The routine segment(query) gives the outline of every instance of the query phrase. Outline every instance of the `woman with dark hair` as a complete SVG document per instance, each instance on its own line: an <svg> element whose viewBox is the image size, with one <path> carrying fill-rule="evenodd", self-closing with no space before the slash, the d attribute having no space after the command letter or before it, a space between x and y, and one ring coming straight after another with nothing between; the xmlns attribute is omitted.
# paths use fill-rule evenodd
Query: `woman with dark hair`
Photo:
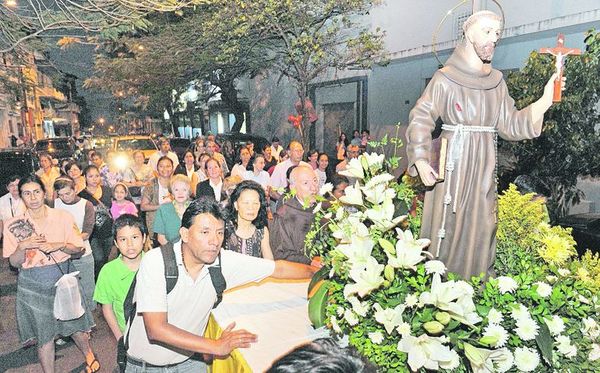
<svg viewBox="0 0 600 373"><path fill-rule="evenodd" d="M73 320L65 321L58 320L54 315L54 305L56 290L55 283L65 274L75 270L70 261L71 255L80 254L84 244L78 230L74 228L75 222L72 216L66 211L51 208L45 205L44 200L46 191L43 181L36 175L31 175L21 179L18 186L20 195L26 207L26 213L7 220L4 227L3 255L15 267L19 268L19 275L17 283L17 300L16 305L17 325L21 342L26 344L34 340L37 345L37 352L43 373L54 373L55 348L54 339L58 336L71 336L85 357L87 372L97 372L101 367L90 347L88 333L94 324L87 302L82 301L83 315Z"/></svg>
<svg viewBox="0 0 600 373"><path fill-rule="evenodd" d="M86 188L78 194L78 196L91 202L95 210L95 219L94 228L89 240L94 258L94 269L96 278L102 266L107 262L110 251L112 247L112 224L113 220L110 211L112 204L112 191L110 187L101 184L101 178L99 170L95 165L89 165L84 170L84 174L86 182Z"/></svg>
<svg viewBox="0 0 600 373"><path fill-rule="evenodd" d="M328 172L329 158L327 154L323 152L319 153L317 159L317 163L318 167L315 169L315 173L316 173L319 180L319 188L320 188L328 181L329 177Z"/></svg>
<svg viewBox="0 0 600 373"><path fill-rule="evenodd" d="M226 227L227 232L225 244L226 249L253 256L273 260L273 256L269 241L269 231L267 225L267 203L264 190L261 185L253 181L246 180L237 185L230 198L230 202L227 208L228 221Z"/></svg>
<svg viewBox="0 0 600 373"><path fill-rule="evenodd" d="M161 156L157 162L157 169L158 177L153 180L151 185L145 187L142 193L141 210L146 212L146 224L148 228L150 239L154 239L154 233L153 229L156 212L162 204L171 202L172 200L169 190L170 183L174 168L174 162L167 156Z"/></svg>
<svg viewBox="0 0 600 373"><path fill-rule="evenodd" d="M238 176L243 179L244 179L247 170L250 163L251 155L250 150L246 147L240 147L238 154L238 160L236 164L232 168L230 176Z"/></svg>
<svg viewBox="0 0 600 373"><path fill-rule="evenodd" d="M343 161L345 158L345 154L346 148L349 144L349 142L345 133L343 132L342 132L339 137L338 141L336 145L336 157L338 161Z"/></svg>
<svg viewBox="0 0 600 373"><path fill-rule="evenodd" d="M272 155L272 149L270 144L266 143L263 147L262 151L263 157L264 155L265 163L264 170L270 174L268 175L272 174L274 168L277 164L278 162L276 158Z"/></svg>
<svg viewBox="0 0 600 373"><path fill-rule="evenodd" d="M40 167L40 169L36 171L35 175L36 174L44 184L44 189L46 192L46 198L45 196L46 203L51 204L54 199L54 195L53 184L56 179L60 176L60 172L59 168L54 165L52 157L47 153L42 153L38 156Z"/></svg>
<svg viewBox="0 0 600 373"><path fill-rule="evenodd" d="M309 163L311 167L315 170L318 168L318 162L319 152L315 149L310 149L306 157L307 159L307 163Z"/></svg>
<svg viewBox="0 0 600 373"><path fill-rule="evenodd" d="M178 165L175 170L174 175L183 175L187 177L189 181L191 189L192 197L195 193L196 185L200 182L197 172L197 168L195 164L195 158L193 150L187 150L184 154L183 158L183 162Z"/></svg>
<svg viewBox="0 0 600 373"><path fill-rule="evenodd" d="M77 194L84 190L86 186L85 178L83 176L81 168L79 164L76 161L72 160L65 165L65 171L67 176L68 176L73 180L75 193Z"/></svg>

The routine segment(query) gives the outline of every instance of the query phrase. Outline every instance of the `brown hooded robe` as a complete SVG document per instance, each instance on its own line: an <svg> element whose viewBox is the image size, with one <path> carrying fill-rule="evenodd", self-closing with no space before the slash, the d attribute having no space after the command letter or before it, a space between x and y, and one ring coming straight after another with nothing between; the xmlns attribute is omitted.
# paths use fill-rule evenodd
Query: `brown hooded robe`
<svg viewBox="0 0 600 373"><path fill-rule="evenodd" d="M497 218L496 159L496 133L479 131L465 132L463 147L456 159L451 177L435 185L425 196L421 233L421 238L430 238L432 242L429 251L434 254L438 251L438 234L444 219L444 199L450 186L451 203L447 206L445 221L445 236L441 241L439 256L449 270L466 278L483 273L493 275L492 267L495 258ZM500 72L487 65L480 71L471 70L465 59L465 44L456 48L444 67L436 72L410 114L407 132L407 150L410 175L416 176L415 162L422 159L429 162L432 139L431 134L435 127L436 120L440 118L444 124L455 125L491 127L497 130L497 135L506 140L515 141L537 137L540 133L535 131L529 107L517 112ZM448 149L451 149L455 131L443 130L440 136L448 138Z"/></svg>

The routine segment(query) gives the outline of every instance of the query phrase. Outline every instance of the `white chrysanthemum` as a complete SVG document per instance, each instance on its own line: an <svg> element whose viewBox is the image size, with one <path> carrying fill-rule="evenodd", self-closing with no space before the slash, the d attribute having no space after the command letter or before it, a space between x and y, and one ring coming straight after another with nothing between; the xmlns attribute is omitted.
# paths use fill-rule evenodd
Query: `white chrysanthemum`
<svg viewBox="0 0 600 373"><path fill-rule="evenodd" d="M485 328L483 333L483 337L493 337L497 342L491 346L496 348L500 348L504 346L508 340L509 335L507 331L501 326L496 324L490 324Z"/></svg>
<svg viewBox="0 0 600 373"><path fill-rule="evenodd" d="M368 333L369 339L375 344L381 344L384 338L383 334L381 332L377 331L376 332L372 332Z"/></svg>
<svg viewBox="0 0 600 373"><path fill-rule="evenodd" d="M599 337L600 335L600 328L599 326L595 320L591 318L583 318L582 321L583 325L581 329L583 335L593 340Z"/></svg>
<svg viewBox="0 0 600 373"><path fill-rule="evenodd" d="M555 336L560 334L561 333L565 330L565 324L563 320L560 316L554 315L549 319L547 318L544 319L545 324L546 324L551 334L551 335Z"/></svg>
<svg viewBox="0 0 600 373"><path fill-rule="evenodd" d="M559 275L563 276L564 277L571 275L571 274L570 270L563 268L559 268L558 271Z"/></svg>
<svg viewBox="0 0 600 373"><path fill-rule="evenodd" d="M499 276L497 279L498 283L498 287L501 293L504 294L510 292L512 292L518 288L518 284L513 278L506 276Z"/></svg>
<svg viewBox="0 0 600 373"><path fill-rule="evenodd" d="M537 336L538 332L539 326L533 319L529 318L525 318L517 321L517 327L515 331L518 336L524 341L533 340Z"/></svg>
<svg viewBox="0 0 600 373"><path fill-rule="evenodd" d="M428 261L424 264L427 274L432 274L436 273L442 275L446 272L447 269L445 265L442 261L436 260L430 260L432 261Z"/></svg>
<svg viewBox="0 0 600 373"><path fill-rule="evenodd" d="M319 193L319 194L323 196L328 193L332 192L333 188L333 184L331 183L326 183L320 188Z"/></svg>
<svg viewBox="0 0 600 373"><path fill-rule="evenodd" d="M411 329L410 324L409 324L406 322L402 322L396 329L396 330L401 336L410 335L411 331Z"/></svg>
<svg viewBox="0 0 600 373"><path fill-rule="evenodd" d="M459 367L460 365L460 358L458 354L455 350L450 350L451 359L448 361L441 362L440 360L439 364L440 368L444 369L445 370L451 371Z"/></svg>
<svg viewBox="0 0 600 373"><path fill-rule="evenodd" d="M404 303L406 307L411 308L417 305L419 300L419 298L414 294L408 294L405 298L405 299Z"/></svg>
<svg viewBox="0 0 600 373"><path fill-rule="evenodd" d="M524 305L519 303L520 304L515 304L512 306L511 313L512 318L517 321L523 319L530 319L531 317L528 310Z"/></svg>
<svg viewBox="0 0 600 373"><path fill-rule="evenodd" d="M521 371L526 372L534 371L540 362L540 358L538 354L534 349L526 347L515 348L514 356L515 364L517 368Z"/></svg>
<svg viewBox="0 0 600 373"><path fill-rule="evenodd" d="M556 346L558 351L563 355L568 358L572 358L576 356L577 352L577 350L576 346L572 345L571 342L570 337L562 335L560 335L556 337Z"/></svg>
<svg viewBox="0 0 600 373"><path fill-rule="evenodd" d="M341 333L342 331L335 316L332 315L330 318L330 321L332 325L333 330L337 333Z"/></svg>
<svg viewBox="0 0 600 373"><path fill-rule="evenodd" d="M337 317L342 317L344 314L345 310L342 306L338 306L336 309L336 314L339 316Z"/></svg>
<svg viewBox="0 0 600 373"><path fill-rule="evenodd" d="M536 291L538 295L544 298L545 298L551 295L552 291L552 287L548 284L544 282L537 282L533 284L538 286L537 287Z"/></svg>
<svg viewBox="0 0 600 373"><path fill-rule="evenodd" d="M502 313L494 308L492 308L488 313L487 317L490 324L499 324L503 321L503 317Z"/></svg>
<svg viewBox="0 0 600 373"><path fill-rule="evenodd" d="M589 353L588 358L589 361L595 361L599 359L600 359L600 345L598 344L592 344L592 348Z"/></svg>
<svg viewBox="0 0 600 373"><path fill-rule="evenodd" d="M344 313L344 318L348 323L350 326L354 326L358 324L359 320L355 313L354 312L350 310L346 310Z"/></svg>

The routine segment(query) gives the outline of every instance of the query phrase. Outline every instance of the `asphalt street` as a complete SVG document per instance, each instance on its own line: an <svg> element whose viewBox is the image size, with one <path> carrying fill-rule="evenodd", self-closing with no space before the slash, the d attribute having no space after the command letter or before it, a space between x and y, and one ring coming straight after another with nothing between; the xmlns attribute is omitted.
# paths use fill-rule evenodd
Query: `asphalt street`
<svg viewBox="0 0 600 373"><path fill-rule="evenodd" d="M1 259L0 264L0 372L17 373L37 373L42 371L38 361L37 354L35 346L23 347L19 341L16 323L15 307L17 275L10 270L6 259ZM96 326L92 332L91 345L101 365L101 372L111 373L116 367L116 343L98 307L94 312ZM60 346L56 346L55 372L60 373L77 373L85 371L84 357L71 340L67 339L67 344Z"/></svg>

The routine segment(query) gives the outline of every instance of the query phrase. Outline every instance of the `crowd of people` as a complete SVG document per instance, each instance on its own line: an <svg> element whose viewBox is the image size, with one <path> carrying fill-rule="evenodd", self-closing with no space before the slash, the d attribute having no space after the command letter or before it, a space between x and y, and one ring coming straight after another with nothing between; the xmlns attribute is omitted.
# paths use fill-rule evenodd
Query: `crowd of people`
<svg viewBox="0 0 600 373"><path fill-rule="evenodd" d="M313 207L320 188L328 181L334 189L326 198L342 197L349 180L338 174L367 145L341 142L344 148L335 162L330 162L327 154L314 150L306 152L300 142L291 141L284 150L277 138L260 150L250 143L238 149L235 164L229 169L220 145L212 138L199 137L180 161L166 138L159 140L159 150L150 156L146 165L143 152L135 151L126 167L117 165L114 152L89 151L85 165L70 159L56 164L48 154L39 155L40 169L33 175L16 175L10 178L6 195L0 198L0 221L3 238L3 254L18 271L17 302L18 330L22 343L36 344L43 372L54 372L54 344L71 337L83 354L88 372L97 372L101 367L89 344L91 328L95 325L92 311L100 304L105 319L117 342L125 333L128 337L127 372L179 364L194 371L204 371L206 364L194 354L227 355L232 349L247 346L256 339L251 333L228 326L217 341L202 337L209 313L219 295L210 284L212 277L203 275L216 261L228 288L267 277L308 278L319 268L319 259L308 256L304 249L304 238L314 220ZM61 321L54 317L54 285L60 277L78 270L84 315L73 320ZM161 250L147 250L159 246L173 248L176 263L186 268L178 275L190 281L179 280L170 293L164 285ZM137 312L144 317L134 317L128 322L123 303L135 278ZM192 300L188 294L204 294Z"/></svg>

